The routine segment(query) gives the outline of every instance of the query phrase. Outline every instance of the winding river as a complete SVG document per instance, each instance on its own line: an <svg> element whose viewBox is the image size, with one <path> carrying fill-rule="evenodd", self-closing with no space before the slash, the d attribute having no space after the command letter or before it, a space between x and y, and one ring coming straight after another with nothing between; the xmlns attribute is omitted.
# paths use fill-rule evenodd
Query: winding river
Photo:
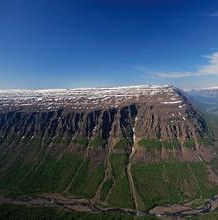
<svg viewBox="0 0 218 220"><path fill-rule="evenodd" d="M36 207L46 206L49 207L55 207L74 212L81 212L104 213L118 213L135 216L136 215L144 216L148 215L159 216L185 217L192 216L202 215L218 208L218 195L211 198L207 200L204 204L199 207L195 208L191 207L191 202L187 203L162 206L157 206L151 209L147 212L138 212L135 210L119 208L108 208L93 204L92 202L86 199L78 199L57 194L43 194L36 197L29 197L11 198L0 195L0 203L3 204L26 205Z"/></svg>

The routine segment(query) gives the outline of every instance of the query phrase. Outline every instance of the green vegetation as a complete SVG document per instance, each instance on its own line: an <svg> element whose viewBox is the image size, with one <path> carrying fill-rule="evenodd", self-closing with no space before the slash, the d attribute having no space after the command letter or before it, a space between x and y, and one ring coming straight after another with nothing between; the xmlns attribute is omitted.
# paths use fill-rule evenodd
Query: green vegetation
<svg viewBox="0 0 218 220"><path fill-rule="evenodd" d="M191 140L186 141L183 146L186 148L193 149L195 149L195 141L193 139L189 139Z"/></svg>
<svg viewBox="0 0 218 220"><path fill-rule="evenodd" d="M89 169L89 165L90 161L88 160L82 162L82 154L75 154L77 155L65 154L59 159L54 158L50 155L46 155L45 157L41 159L41 163L36 165L34 164L28 164L22 161L18 164L13 165L10 169L5 172L6 174L1 176L0 181L0 189L4 190L6 193L11 195L16 194L33 194L43 192L63 192L72 180L73 179L72 185L69 193L85 197L92 197L104 177L104 169L103 162L94 168Z"/></svg>
<svg viewBox="0 0 218 220"><path fill-rule="evenodd" d="M62 138L60 137L62 136L55 136L53 139L53 143L55 144L59 144L60 143Z"/></svg>
<svg viewBox="0 0 218 220"><path fill-rule="evenodd" d="M48 192L59 192L63 190L66 186L74 174L82 159L80 155L75 155L65 154L59 160L47 155L41 162L38 166L33 164L28 164L22 161L18 164L13 165L0 180L0 188L9 191L13 191L25 193Z"/></svg>
<svg viewBox="0 0 218 220"><path fill-rule="evenodd" d="M210 135L205 135L205 136L199 139L199 143L202 144L207 147L208 146L213 146L214 142L214 138Z"/></svg>
<svg viewBox="0 0 218 220"><path fill-rule="evenodd" d="M145 139L141 139L138 143L139 146L144 147L145 147L147 151L151 151L157 149L155 150L160 150L162 147L166 149L178 149L180 148L180 144L178 140L166 141L161 141L153 139L143 138ZM183 146L186 148L193 149L195 149L195 142L193 139L189 139L191 140L186 141ZM200 139L199 142L204 144L212 144L212 140L211 137L207 136L209 137L204 136L206 137Z"/></svg>
<svg viewBox="0 0 218 220"><path fill-rule="evenodd" d="M12 143L17 144L21 143L20 142L20 138L19 135L17 135L13 134L13 135L6 136L3 140L4 141L4 145L7 145L5 146L12 144Z"/></svg>
<svg viewBox="0 0 218 220"><path fill-rule="evenodd" d="M104 167L103 163L101 163L97 166L94 168L89 168L90 162L89 160L85 160L79 168L76 174L73 178L73 181L70 188L69 193L82 197L90 198L95 195L94 194L98 187L102 181L104 177Z"/></svg>
<svg viewBox="0 0 218 220"><path fill-rule="evenodd" d="M73 156L65 154L60 160L56 160L50 156L47 156L39 168L33 173L32 173L30 177L26 179L24 184L26 187L24 188L31 189L29 190L35 189L35 191L50 192L63 191L66 186L74 174L75 172L82 160L81 156Z"/></svg>
<svg viewBox="0 0 218 220"><path fill-rule="evenodd" d="M205 205L205 204L207 200L202 198L197 199L193 200L190 204L190 207L195 208L199 208L201 206Z"/></svg>
<svg viewBox="0 0 218 220"><path fill-rule="evenodd" d="M62 145L67 146L71 143L72 139L72 137L70 136L62 136L64 137L59 136L55 136L52 141L53 144L58 144Z"/></svg>
<svg viewBox="0 0 218 220"><path fill-rule="evenodd" d="M70 143L72 139L71 137L62 137L61 142L59 142L63 145L68 146Z"/></svg>
<svg viewBox="0 0 218 220"><path fill-rule="evenodd" d="M109 198L109 203L112 205L116 207L129 208L133 208L133 200L130 193L129 184L128 178L126 172L126 166L128 162L128 155L126 154L112 154L110 159L112 167L113 174L115 179L115 183L113 186L112 191Z"/></svg>
<svg viewBox="0 0 218 220"><path fill-rule="evenodd" d="M31 168L31 166L30 165L18 163L14 165L4 173L1 175L0 182L0 189L5 191L3 192L6 193L10 195L13 194L22 194L24 193L22 188L22 184L20 184L20 181L24 178L26 174Z"/></svg>
<svg viewBox="0 0 218 220"><path fill-rule="evenodd" d="M117 149L126 149L124 148L128 145L128 141L124 138L123 138L119 140L116 144L114 148Z"/></svg>
<svg viewBox="0 0 218 220"><path fill-rule="evenodd" d="M218 155L216 155L216 156L211 162L210 160L210 164L214 173L217 175L218 175Z"/></svg>
<svg viewBox="0 0 218 220"><path fill-rule="evenodd" d="M144 147L145 147L147 151L151 151L157 149L155 150L160 150L162 147L166 149L178 149L180 148L180 144L178 140L168 140L162 141L153 139L143 138L145 139L141 139L138 143L139 146Z"/></svg>
<svg viewBox="0 0 218 220"><path fill-rule="evenodd" d="M50 137L44 137L43 140L43 144L44 146L48 146L52 141L52 138Z"/></svg>
<svg viewBox="0 0 218 220"><path fill-rule="evenodd" d="M145 147L147 151L150 151L155 149L160 150L162 147L161 141L153 139L143 138L145 139L140 140L138 143L139 146L144 147Z"/></svg>
<svg viewBox="0 0 218 220"><path fill-rule="evenodd" d="M179 149L180 148L180 144L178 140L174 140L170 141L171 140L167 141L162 141L162 144L163 148L168 149Z"/></svg>
<svg viewBox="0 0 218 220"><path fill-rule="evenodd" d="M41 147L41 142L45 141L47 145L51 140L46 138L43 139L39 137L27 138L26 145L19 148L18 150L4 158L5 161L4 166L8 166L4 171L0 173L0 190L8 195L22 195L35 194L43 192L63 192L71 182L73 179L73 187L70 192L85 197L92 197L104 177L104 168L103 163L89 169L89 161L83 162L84 152L84 147L88 145L88 140L82 137L80 137L75 140L77 145L81 146L81 150L78 150L72 154L68 153L62 154L71 140L69 137L55 138L52 141L54 147L46 150ZM93 146L97 146L97 144L101 143L100 139L93 141ZM55 149L55 144L62 145Z"/></svg>
<svg viewBox="0 0 218 220"><path fill-rule="evenodd" d="M74 139L73 142L81 147L86 147L88 143L88 139L84 137L78 137Z"/></svg>
<svg viewBox="0 0 218 220"><path fill-rule="evenodd" d="M62 220L60 219L67 220L138 220L136 219L145 220L154 220L158 218L152 216L144 217L138 217L126 215L122 215L118 213L103 213L99 214L87 213L74 213L55 208L47 207L30 207L18 205L0 205L0 219L12 219L21 220L25 219L50 220Z"/></svg>
<svg viewBox="0 0 218 220"><path fill-rule="evenodd" d="M73 181L71 185L70 193L81 195L79 194L83 194L83 190L84 186L83 185L85 182L88 175L88 172L89 160L84 160L86 161L83 161L81 165L73 178Z"/></svg>
<svg viewBox="0 0 218 220"><path fill-rule="evenodd" d="M216 114L207 114L207 124L209 124L210 133L206 137L206 139L209 143L207 144L205 144L205 146L209 146L208 145L213 147L213 151L215 152L214 156L215 156L213 160L210 163L211 166L213 171L217 176L218 174L218 150L217 146L218 134L218 115ZM211 141L212 143L211 145L210 143ZM214 144L213 142L214 140Z"/></svg>
<svg viewBox="0 0 218 220"><path fill-rule="evenodd" d="M136 188L143 202L146 209L152 208L156 205L172 204L177 202L181 202L187 199L202 198L208 198L215 194L218 190L218 189L212 186L207 177L207 171L205 165L202 163L192 163L166 162L164 163L156 163L150 164L140 163L133 165L133 172L132 172Z"/></svg>
<svg viewBox="0 0 218 220"><path fill-rule="evenodd" d="M214 185L213 186L211 182L209 182L208 176L208 172L204 164L202 163L191 163L190 166L190 168L193 173L195 179L198 185L198 189L199 189L196 194L196 197L199 198L207 198L211 197L218 192L218 187Z"/></svg>
<svg viewBox="0 0 218 220"><path fill-rule="evenodd" d="M90 146L93 148L102 148L100 147L104 146L105 142L105 140L100 137L99 137L92 139L90 142Z"/></svg>
<svg viewBox="0 0 218 220"><path fill-rule="evenodd" d="M103 185L101 191L101 196L100 197L101 201L105 201L108 194L110 190L113 185L113 180L114 179L110 178L106 180Z"/></svg>

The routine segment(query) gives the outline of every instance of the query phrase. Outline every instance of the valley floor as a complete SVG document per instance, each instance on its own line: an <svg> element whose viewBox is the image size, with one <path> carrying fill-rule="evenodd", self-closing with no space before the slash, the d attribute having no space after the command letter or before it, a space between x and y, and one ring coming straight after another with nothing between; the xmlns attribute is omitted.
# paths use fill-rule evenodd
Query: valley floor
<svg viewBox="0 0 218 220"><path fill-rule="evenodd" d="M32 197L9 198L2 195L0 197L0 210L2 210L0 217L8 212L8 206L10 211L11 207L24 207L22 209L33 208L37 208L43 210L47 208L59 209L63 212L76 213L81 213L77 215L83 215L87 217L96 215L97 216L101 214L106 218L108 213L108 217L110 220L110 216L114 216L120 219L119 215L126 219L131 219L131 217L143 217L143 219L154 219L160 217L164 219L167 217L171 219L178 218L195 217L204 219L203 217L206 215L212 216L211 220L215 214L218 207L218 195L212 198L204 201L195 200L181 204L177 204L162 206L158 206L151 209L147 212L136 212L135 210L118 208L106 208L98 206L94 204L90 201L86 199L77 199L69 197L64 196L59 194L43 194L38 196ZM15 215L16 211L12 208L11 215ZM57 217L59 215L55 214L53 215Z"/></svg>

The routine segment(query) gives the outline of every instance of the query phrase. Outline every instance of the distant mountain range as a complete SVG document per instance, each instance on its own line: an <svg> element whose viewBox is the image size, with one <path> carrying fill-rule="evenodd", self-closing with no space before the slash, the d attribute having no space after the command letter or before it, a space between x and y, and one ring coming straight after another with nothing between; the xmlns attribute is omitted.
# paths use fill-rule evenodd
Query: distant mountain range
<svg viewBox="0 0 218 220"><path fill-rule="evenodd" d="M211 88L195 89L187 90L185 91L187 95L191 97L203 110L209 113L218 114L218 87L209 87Z"/></svg>

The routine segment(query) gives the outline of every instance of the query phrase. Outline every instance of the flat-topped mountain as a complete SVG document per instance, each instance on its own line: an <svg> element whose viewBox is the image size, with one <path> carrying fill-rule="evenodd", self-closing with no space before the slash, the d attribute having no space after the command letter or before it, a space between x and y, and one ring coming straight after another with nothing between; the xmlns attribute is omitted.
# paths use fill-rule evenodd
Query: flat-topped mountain
<svg viewBox="0 0 218 220"><path fill-rule="evenodd" d="M174 203L199 198L206 198L216 193L216 174L208 165L214 157L213 136L203 115L179 89L169 86L143 86L138 86L111 88L85 89L37 90L0 90L0 188L3 193L11 193L15 195L35 195L47 193L58 193L64 196L89 199L92 204L112 208L122 208L130 210L147 211L154 206Z"/></svg>
<svg viewBox="0 0 218 220"><path fill-rule="evenodd" d="M76 89L53 89L31 90L0 90L0 109L13 110L24 109L29 110L34 108L36 110L53 110L62 108L73 109L73 110L78 109L88 110L92 109L115 108L119 106L123 106L129 104L129 103L146 102L158 104L178 104L182 102L179 97L174 88L167 86L162 86L143 85L139 86L120 87L110 88L98 88Z"/></svg>
<svg viewBox="0 0 218 220"><path fill-rule="evenodd" d="M110 137L114 139L123 137L123 133L122 129L128 130L127 138L135 139L136 143L142 138L153 138L159 140L173 140L182 144L188 141L200 140L206 131L206 125L200 113L195 109L187 98L177 88L166 86L148 86L144 86L91 89L73 89L69 90L65 89L57 90L1 90L0 94L1 128L3 133L2 138L6 135L7 130L10 134L13 130L15 136L19 134L24 138L37 136L40 131L42 135L46 135L51 138L69 133L70 137L81 136L89 139L98 136L106 140ZM48 122L42 129L42 122L47 118ZM45 133L50 130L50 134ZM196 142L196 146L201 144ZM13 123L9 123L12 119Z"/></svg>

